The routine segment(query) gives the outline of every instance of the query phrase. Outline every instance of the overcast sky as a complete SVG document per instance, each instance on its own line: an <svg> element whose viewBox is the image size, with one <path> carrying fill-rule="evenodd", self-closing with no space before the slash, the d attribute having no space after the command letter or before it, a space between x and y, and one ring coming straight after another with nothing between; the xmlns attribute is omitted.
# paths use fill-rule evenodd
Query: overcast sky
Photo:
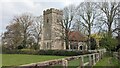
<svg viewBox="0 0 120 68"><path fill-rule="evenodd" d="M53 8L62 9L66 6L71 5L69 4L74 4L76 5L80 3L80 2L87 1L92 1L90 0L0 0L0 34L4 32L6 30L5 28L10 22L13 18L14 16L19 15L26 12L32 13L35 17L36 16L42 15L43 10L45 10L49 8ZM98 2L98 0L93 0L91 0L95 2L96 1Z"/></svg>
<svg viewBox="0 0 120 68"><path fill-rule="evenodd" d="M13 18L14 16L19 15L26 12L32 13L35 17L36 16L42 15L43 10L45 10L49 8L53 8L62 9L66 6L70 4L78 4L82 1L84 0L77 0L79 1L75 0L76 1L72 0L56 0L58 1L52 0L0 0L0 34L4 32L6 30L5 27L10 24L10 22Z"/></svg>

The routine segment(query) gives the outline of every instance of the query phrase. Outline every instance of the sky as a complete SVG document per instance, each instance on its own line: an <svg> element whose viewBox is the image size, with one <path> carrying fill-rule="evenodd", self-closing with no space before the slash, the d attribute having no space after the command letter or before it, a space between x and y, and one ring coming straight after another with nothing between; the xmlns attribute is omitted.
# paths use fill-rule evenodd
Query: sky
<svg viewBox="0 0 120 68"><path fill-rule="evenodd" d="M69 5L72 4L78 5L80 2L87 1L87 2L92 1L90 0L0 0L0 35L7 30L5 29L7 25L9 25L12 20L14 17L14 16L22 14L27 12L33 14L35 16L43 15L42 14L42 12L47 9L50 8L52 8L63 9L64 7ZM92 0L94 2L98 2L98 0Z"/></svg>
<svg viewBox="0 0 120 68"><path fill-rule="evenodd" d="M15 16L22 14L27 12L33 14L35 16L43 15L42 14L43 10L45 10L49 8L53 8L62 9L66 6L68 6L70 4L78 4L82 1L84 0L78 0L80 1L74 0L55 0L57 1L53 0L43 0L45 1L41 0L0 0L0 34L1 34L7 30L5 29L7 25L9 25L12 20L14 17Z"/></svg>

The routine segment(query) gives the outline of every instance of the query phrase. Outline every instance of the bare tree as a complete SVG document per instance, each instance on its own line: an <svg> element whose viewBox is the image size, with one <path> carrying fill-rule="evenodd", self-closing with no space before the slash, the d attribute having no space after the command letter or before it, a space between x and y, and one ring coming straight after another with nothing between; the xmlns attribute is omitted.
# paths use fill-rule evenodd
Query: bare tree
<svg viewBox="0 0 120 68"><path fill-rule="evenodd" d="M34 18L33 31L33 35L36 39L36 46L39 46L40 47L39 43L41 39L42 29L43 21L43 17L41 16L36 17Z"/></svg>
<svg viewBox="0 0 120 68"><path fill-rule="evenodd" d="M69 35L68 34L71 29L73 22L73 21L75 14L76 7L74 5L70 5L66 7L63 9L63 19L57 24L60 25L62 28L62 30L58 30L62 33L62 37L61 35L62 39L64 39L66 47L66 49L69 49Z"/></svg>
<svg viewBox="0 0 120 68"><path fill-rule="evenodd" d="M90 48L90 38L92 29L95 24L97 24L96 20L99 16L101 13L99 13L97 7L96 3L90 2L82 2L79 6L78 4L77 10L77 14L76 21L80 23L80 25L82 25L84 30L86 30L88 36L89 50Z"/></svg>
<svg viewBox="0 0 120 68"><path fill-rule="evenodd" d="M84 34L85 34L83 28L83 27L79 21L78 20L77 18L76 20L72 27L72 30L77 31L79 31L83 33Z"/></svg>
<svg viewBox="0 0 120 68"><path fill-rule="evenodd" d="M22 43L24 47L25 45L25 48L27 43L27 39L30 35L30 31L32 31L30 29L33 22L33 16L32 18L31 14L27 13L26 14L22 14L22 15L17 17L14 19L13 20L14 22L18 22L21 26L22 33L21 31L23 38L23 43Z"/></svg>
<svg viewBox="0 0 120 68"><path fill-rule="evenodd" d="M118 11L120 8L119 4L120 4L119 2L103 2L98 5L101 10L103 14L102 19L103 17L102 21L105 22L103 23L107 25L107 28L108 36L112 36L112 31L113 33L112 26L115 22L115 18L117 17L120 12Z"/></svg>

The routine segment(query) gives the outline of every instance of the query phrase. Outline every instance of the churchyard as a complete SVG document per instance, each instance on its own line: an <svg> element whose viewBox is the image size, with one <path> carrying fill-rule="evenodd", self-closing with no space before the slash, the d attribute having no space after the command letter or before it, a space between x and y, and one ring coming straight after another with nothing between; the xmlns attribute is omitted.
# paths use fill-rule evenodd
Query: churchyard
<svg viewBox="0 0 120 68"><path fill-rule="evenodd" d="M27 13L20 13L17 11L19 15L10 16L12 17L9 22L10 23L5 26L5 30L1 33L0 38L1 39L0 44L0 63L2 68L102 68L106 67L111 68L120 68L120 11L120 2L80 2L77 6L75 2L75 4L71 4L63 7L59 9L57 4L54 6L45 2L45 5L40 2L40 4L44 5L44 6L49 5L50 7L39 9L39 7L37 11L35 9L33 13L25 12ZM3 12L3 16L7 16L7 13ZM37 16L36 17L35 11L38 12ZM22 4L21 6L17 6L21 8ZM3 9L4 11L8 9ZM40 11L41 13L40 15L39 13ZM21 3L16 3L19 4ZM18 8L16 9L19 10ZM7 22L6 18L5 19Z"/></svg>

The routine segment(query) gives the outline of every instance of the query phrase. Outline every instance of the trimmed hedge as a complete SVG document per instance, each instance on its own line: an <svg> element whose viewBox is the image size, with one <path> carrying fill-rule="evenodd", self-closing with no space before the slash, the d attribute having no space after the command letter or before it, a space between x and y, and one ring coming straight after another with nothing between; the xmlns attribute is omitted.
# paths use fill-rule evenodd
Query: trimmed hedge
<svg viewBox="0 0 120 68"><path fill-rule="evenodd" d="M22 49L20 50L9 50L3 51L3 54L26 54L39 55L50 55L63 56L74 56L86 54L90 54L94 52L90 52L86 51L85 52L79 51L74 51L60 50L38 50L26 49Z"/></svg>

